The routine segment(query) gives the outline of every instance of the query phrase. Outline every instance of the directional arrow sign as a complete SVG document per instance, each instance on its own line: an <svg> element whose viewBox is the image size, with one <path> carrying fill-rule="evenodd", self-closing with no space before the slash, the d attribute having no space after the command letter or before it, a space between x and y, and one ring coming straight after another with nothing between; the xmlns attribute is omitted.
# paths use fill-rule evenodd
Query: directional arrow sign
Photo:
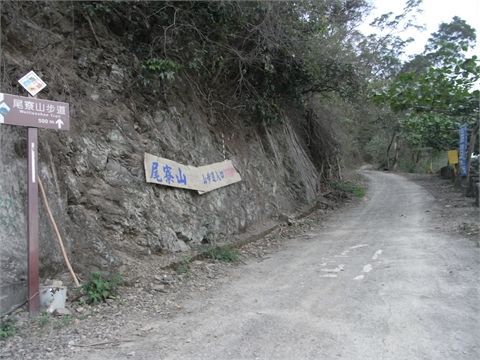
<svg viewBox="0 0 480 360"><path fill-rule="evenodd" d="M16 125L28 127L27 132L28 145L27 149L28 167L27 194L28 200L27 223L28 295L28 308L30 313L37 313L40 307L39 294L39 247L38 200L38 186L37 182L38 170L38 128L61 130L69 130L69 104L67 103L45 100L29 97L24 97L8 94L0 93L0 124ZM47 85L32 71L18 81L33 97Z"/></svg>
<svg viewBox="0 0 480 360"><path fill-rule="evenodd" d="M69 130L70 121L69 120L69 104L67 103L53 101L7 94L0 93L0 124L4 124L60 130Z"/></svg>

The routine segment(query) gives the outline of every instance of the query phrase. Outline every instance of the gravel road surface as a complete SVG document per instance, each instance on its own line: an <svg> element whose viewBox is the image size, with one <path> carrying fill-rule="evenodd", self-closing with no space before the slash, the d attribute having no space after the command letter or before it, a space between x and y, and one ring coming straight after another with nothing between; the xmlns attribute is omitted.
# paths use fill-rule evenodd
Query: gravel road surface
<svg viewBox="0 0 480 360"><path fill-rule="evenodd" d="M369 191L360 204L344 211L309 233L293 240L281 250L262 260L249 260L246 265L237 267L218 290L205 293L184 302L182 312L170 319L158 318L153 314L149 323L145 323L145 336L109 349L87 348L70 359L108 360L113 359L327 359L391 359L480 360L479 283L479 250L472 241L450 234L443 234L431 216L433 198L422 188L399 175L370 171L363 171L369 181Z"/></svg>

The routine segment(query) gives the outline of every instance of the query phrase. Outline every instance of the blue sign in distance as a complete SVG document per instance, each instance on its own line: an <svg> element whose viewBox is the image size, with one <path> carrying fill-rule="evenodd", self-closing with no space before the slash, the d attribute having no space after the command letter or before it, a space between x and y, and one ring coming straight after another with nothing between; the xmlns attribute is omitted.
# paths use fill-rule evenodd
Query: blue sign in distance
<svg viewBox="0 0 480 360"><path fill-rule="evenodd" d="M464 124L460 127L459 132L459 170L460 176L464 177L467 176L468 172L467 155L467 145L468 141L467 137L468 129L467 124Z"/></svg>

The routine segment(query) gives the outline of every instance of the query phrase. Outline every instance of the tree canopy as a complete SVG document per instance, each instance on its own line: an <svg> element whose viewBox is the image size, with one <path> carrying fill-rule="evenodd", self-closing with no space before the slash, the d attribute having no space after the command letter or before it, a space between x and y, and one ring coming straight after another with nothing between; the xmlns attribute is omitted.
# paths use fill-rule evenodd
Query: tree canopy
<svg viewBox="0 0 480 360"><path fill-rule="evenodd" d="M405 137L414 146L427 146L437 149L447 149L455 146L458 139L456 131L461 123L474 123L478 115L478 101L479 97L478 82L480 74L480 68L477 56L466 57L466 53L474 46L476 38L475 30L459 17L454 17L451 22L441 24L438 31L433 33L425 47L424 52L416 56L404 65L397 75L374 93L374 99L379 103L387 103L393 111L401 115L400 123Z"/></svg>
<svg viewBox="0 0 480 360"><path fill-rule="evenodd" d="M94 39L100 29L105 29L104 37L113 36L125 46L133 80L129 84L132 93L141 94L147 104L155 102L161 94L183 80L203 99L214 115L224 116L228 110L241 112L244 120L254 125L271 126L281 123L287 103L310 115L316 102L338 106L349 110L331 121L348 124L351 141L362 150L377 145L388 151L399 138L411 147L449 148L455 145L458 125L465 122L473 123L478 115L478 95L479 64L477 57L469 55L476 40L475 30L461 18L455 17L443 24L432 34L422 53L406 61L405 48L413 39L400 36L401 32L412 27L419 28L417 17L421 0L408 0L401 14L387 13L371 22L378 32L365 36L357 29L370 11L368 0L307 0L302 1L203 1L181 2L173 1L151 2L75 2L77 25L88 31L92 29ZM62 3L51 3L51 7L66 8ZM19 7L29 7L20 2ZM310 125L301 123L308 130ZM319 112L314 117L323 117ZM299 122L310 122L302 118Z"/></svg>

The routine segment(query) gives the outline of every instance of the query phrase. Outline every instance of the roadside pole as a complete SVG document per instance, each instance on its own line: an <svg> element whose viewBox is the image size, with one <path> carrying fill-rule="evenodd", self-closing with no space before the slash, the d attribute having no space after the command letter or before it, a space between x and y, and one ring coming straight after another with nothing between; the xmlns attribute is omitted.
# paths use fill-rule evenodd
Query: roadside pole
<svg viewBox="0 0 480 360"><path fill-rule="evenodd" d="M39 288L39 227L38 220L39 216L38 211L38 185L37 181L38 161L38 129L28 127L28 134L27 154L28 162L28 184L27 188L28 198L28 211L27 216L28 220L27 233L28 271L28 309L31 314L38 313L40 307Z"/></svg>
<svg viewBox="0 0 480 360"><path fill-rule="evenodd" d="M39 275L39 223L38 200L38 185L37 181L38 163L38 128L27 127L27 164L28 168L27 191L27 256L28 282L28 309L30 314L35 314L39 312L40 307L39 284L40 280ZM36 96L29 95L29 97L36 98Z"/></svg>
<svg viewBox="0 0 480 360"><path fill-rule="evenodd" d="M69 114L69 104L50 100L37 99L35 95L47 86L35 72L31 71L18 81L23 88L29 93L29 97L25 97L8 94L0 93L0 124L22 126L27 127L27 198L27 239L28 309L31 315L40 311L39 276L39 222L38 189L38 128L68 131L70 123Z"/></svg>

